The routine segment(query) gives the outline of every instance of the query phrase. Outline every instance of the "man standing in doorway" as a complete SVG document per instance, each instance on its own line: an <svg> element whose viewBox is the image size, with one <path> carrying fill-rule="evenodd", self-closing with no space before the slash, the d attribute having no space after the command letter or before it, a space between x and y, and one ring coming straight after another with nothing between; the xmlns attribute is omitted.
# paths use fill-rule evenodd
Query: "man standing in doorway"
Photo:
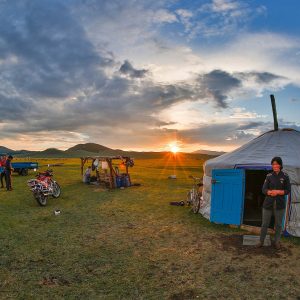
<svg viewBox="0 0 300 300"><path fill-rule="evenodd" d="M12 166L11 162L13 159L14 158L10 155L9 155L6 161L5 166L5 173L6 183L6 187L7 191L10 191L14 190L12 188L12 182L11 177L13 169Z"/></svg>
<svg viewBox="0 0 300 300"><path fill-rule="evenodd" d="M273 172L267 175L263 186L262 191L266 196L263 203L262 220L262 224L259 244L256 246L262 247L265 239L270 222L272 214L274 214L275 220L275 230L274 245L277 250L281 249L279 241L281 236L282 228L282 223L285 212L286 203L285 199L285 195L287 195L291 192L291 188L289 176L286 173L282 172L283 165L281 157L274 157L271 162Z"/></svg>

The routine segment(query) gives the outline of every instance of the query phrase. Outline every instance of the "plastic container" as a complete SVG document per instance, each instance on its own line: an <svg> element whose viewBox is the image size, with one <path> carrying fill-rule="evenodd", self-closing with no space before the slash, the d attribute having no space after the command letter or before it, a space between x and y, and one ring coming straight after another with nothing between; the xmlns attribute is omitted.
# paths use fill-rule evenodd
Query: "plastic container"
<svg viewBox="0 0 300 300"><path fill-rule="evenodd" d="M126 187L130 187L130 179L128 175L126 175L126 177L125 181Z"/></svg>
<svg viewBox="0 0 300 300"><path fill-rule="evenodd" d="M116 187L118 188L122 187L122 176L116 176Z"/></svg>
<svg viewBox="0 0 300 300"><path fill-rule="evenodd" d="M124 187L128 187L130 186L130 182L129 177L127 174L122 174L122 181L121 186Z"/></svg>

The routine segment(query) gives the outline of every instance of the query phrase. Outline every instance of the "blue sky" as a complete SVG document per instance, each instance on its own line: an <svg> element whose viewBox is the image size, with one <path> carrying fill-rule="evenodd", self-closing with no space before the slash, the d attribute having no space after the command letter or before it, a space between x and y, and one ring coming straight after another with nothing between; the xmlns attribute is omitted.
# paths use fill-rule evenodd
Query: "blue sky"
<svg viewBox="0 0 300 300"><path fill-rule="evenodd" d="M226 0L188 1L160 0L153 2L142 0L115 1L77 0L41 0L9 1L1 0L0 5L0 111L1 145L17 149L23 148L36 150L54 147L65 149L78 143L95 142L114 148L141 150L168 150L171 144L177 144L183 152L204 149L230 151L272 128L272 115L269 94L274 93L276 98L280 127L300 128L299 110L300 106L300 20L297 14L300 8L300 2L295 0L277 1Z"/></svg>

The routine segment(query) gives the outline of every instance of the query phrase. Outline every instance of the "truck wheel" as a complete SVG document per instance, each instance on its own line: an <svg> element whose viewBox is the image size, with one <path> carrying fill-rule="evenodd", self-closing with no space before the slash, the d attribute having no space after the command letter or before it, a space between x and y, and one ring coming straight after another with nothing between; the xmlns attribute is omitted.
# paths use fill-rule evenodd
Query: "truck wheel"
<svg viewBox="0 0 300 300"><path fill-rule="evenodd" d="M20 174L22 176L27 176L28 174L28 169L21 169Z"/></svg>

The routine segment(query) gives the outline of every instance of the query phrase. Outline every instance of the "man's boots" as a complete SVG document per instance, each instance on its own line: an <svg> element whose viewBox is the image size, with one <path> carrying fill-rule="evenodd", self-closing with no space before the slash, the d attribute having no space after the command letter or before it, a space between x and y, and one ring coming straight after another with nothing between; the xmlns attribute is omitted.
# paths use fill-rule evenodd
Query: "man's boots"
<svg viewBox="0 0 300 300"><path fill-rule="evenodd" d="M280 250L281 246L279 241L277 242L276 243L275 241L274 246L276 250Z"/></svg>

